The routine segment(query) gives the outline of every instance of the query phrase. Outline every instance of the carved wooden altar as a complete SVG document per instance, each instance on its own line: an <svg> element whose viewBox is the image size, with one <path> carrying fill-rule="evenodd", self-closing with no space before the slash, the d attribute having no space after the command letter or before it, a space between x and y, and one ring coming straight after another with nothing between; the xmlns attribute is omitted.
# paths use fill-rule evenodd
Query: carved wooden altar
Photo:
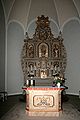
<svg viewBox="0 0 80 120"><path fill-rule="evenodd" d="M24 40L24 44L22 49L21 58L21 63L24 76L24 84L26 84L26 80L31 79L33 77L38 80L38 79L42 80L43 79L47 80L47 85L52 83L49 81L53 79L53 75L58 74L62 77L64 77L66 65L66 51L63 42L63 40L61 32L60 32L58 37L56 39L54 36L51 31L50 25L50 21L49 18L42 15L41 17L37 17L35 33L34 32L33 38L29 38L28 35L28 33L26 33L26 36Z"/></svg>

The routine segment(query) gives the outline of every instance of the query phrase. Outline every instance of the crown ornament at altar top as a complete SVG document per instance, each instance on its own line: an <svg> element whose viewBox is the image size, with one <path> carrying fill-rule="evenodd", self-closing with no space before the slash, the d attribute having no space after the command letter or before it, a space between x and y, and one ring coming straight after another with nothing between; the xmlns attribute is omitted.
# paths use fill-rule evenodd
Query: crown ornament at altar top
<svg viewBox="0 0 80 120"><path fill-rule="evenodd" d="M38 16L36 22L37 28L36 26L34 37L36 41L40 41L39 40L43 42L43 41L48 40L52 40L50 39L54 36L53 35L51 32L50 23L49 18L44 16L45 15L40 15L42 16Z"/></svg>
<svg viewBox="0 0 80 120"><path fill-rule="evenodd" d="M45 27L49 26L50 22L48 17L46 17L43 15L42 14L40 18L38 15L36 23L38 27L39 26L41 27Z"/></svg>

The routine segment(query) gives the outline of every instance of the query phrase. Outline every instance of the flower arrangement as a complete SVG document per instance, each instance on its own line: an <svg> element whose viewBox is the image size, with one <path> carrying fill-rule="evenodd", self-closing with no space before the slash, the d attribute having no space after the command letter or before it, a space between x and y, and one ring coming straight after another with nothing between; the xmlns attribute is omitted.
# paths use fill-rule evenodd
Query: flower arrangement
<svg viewBox="0 0 80 120"><path fill-rule="evenodd" d="M63 83L63 78L58 76L56 76L54 77L53 86L57 86L58 82L60 85L60 87Z"/></svg>
<svg viewBox="0 0 80 120"><path fill-rule="evenodd" d="M54 80L56 84L59 83L61 84L62 82L62 78L58 77Z"/></svg>

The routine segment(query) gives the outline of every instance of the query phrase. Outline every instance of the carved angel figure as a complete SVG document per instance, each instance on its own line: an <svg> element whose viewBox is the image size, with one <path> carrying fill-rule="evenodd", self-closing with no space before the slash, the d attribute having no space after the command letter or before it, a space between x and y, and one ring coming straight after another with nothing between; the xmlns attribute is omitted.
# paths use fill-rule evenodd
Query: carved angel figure
<svg viewBox="0 0 80 120"><path fill-rule="evenodd" d="M56 44L55 44L53 49L53 53L54 57L59 57L59 46Z"/></svg>

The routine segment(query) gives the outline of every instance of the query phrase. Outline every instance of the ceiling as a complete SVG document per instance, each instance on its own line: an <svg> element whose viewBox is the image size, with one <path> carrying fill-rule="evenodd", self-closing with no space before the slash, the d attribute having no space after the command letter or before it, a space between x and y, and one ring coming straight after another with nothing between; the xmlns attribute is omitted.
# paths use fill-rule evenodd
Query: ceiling
<svg viewBox="0 0 80 120"><path fill-rule="evenodd" d="M2 2L2 3L4 10L6 21L8 23L10 23L12 21L17 21L24 26L25 29L31 22L32 21L34 21L37 16L43 15L47 16L60 28L62 28L62 25L63 27L65 23L72 19L75 19L80 20L80 0L1 0Z"/></svg>

